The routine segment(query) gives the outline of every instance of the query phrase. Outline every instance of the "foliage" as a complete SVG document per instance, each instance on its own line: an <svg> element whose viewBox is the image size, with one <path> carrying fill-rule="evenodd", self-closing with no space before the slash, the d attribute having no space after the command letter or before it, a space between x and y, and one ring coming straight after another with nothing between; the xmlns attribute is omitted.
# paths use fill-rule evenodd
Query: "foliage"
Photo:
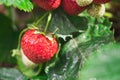
<svg viewBox="0 0 120 80"><path fill-rule="evenodd" d="M120 78L119 73L120 75L119 70L120 72L120 66L119 64L120 58L119 54L120 50L120 45L118 44L111 44L107 45L101 46L103 47L92 53L92 54L87 60L87 61L84 66L80 73L80 79L78 80L93 80L91 79L95 80L93 79L98 80L119 80Z"/></svg>
<svg viewBox="0 0 120 80"><path fill-rule="evenodd" d="M110 43L112 40L113 42L113 36L112 38L113 33L110 30L110 26L111 26L109 21L105 19L99 19L98 22L101 21L102 21L101 23L97 23L93 25L87 27L89 28L84 32L75 38L69 39L71 40L66 43L66 44L62 46L62 50L61 50L59 59L54 66L50 67L49 71L47 72L48 78L48 80L72 80L76 78L76 80L77 80L78 76L77 77L79 69L81 69L81 67L83 64L85 60L90 54L91 53L96 50L103 45ZM49 65L48 66L49 68Z"/></svg>
<svg viewBox="0 0 120 80"><path fill-rule="evenodd" d="M24 80L25 78L17 69L13 68L0 68L0 79L3 80Z"/></svg>
<svg viewBox="0 0 120 80"><path fill-rule="evenodd" d="M4 15L0 14L0 23L2 28L0 30L0 54L0 63L8 63L13 64L17 67L9 68L5 68L1 67L0 70L0 79L5 80L28 80L28 78L32 79L33 80L81 80L95 80L115 80L115 79L119 80L119 68L118 61L120 60L119 55L119 45L113 44L115 42L114 39L114 35L113 31L110 30L112 25L112 24L108 19L101 17L103 18L95 18L88 15L85 11L78 16L70 16L64 13L61 9L62 8L58 8L57 10L51 12L51 16L49 22L47 22L47 17L49 17L48 15L44 16L39 25L40 30L44 30L47 23L48 24L49 23L47 33L56 31L55 33L58 39L60 46L60 50L58 54L54 56L51 60L46 63L44 63L42 69L40 64L37 69L30 69L25 66L22 62L20 57L22 56L18 55L15 60L11 55L11 52L12 48L16 55L17 54L21 54L19 49L15 49L13 48L18 47L15 45L19 44L18 41L19 31L14 31L12 28L12 23L11 19L10 19ZM12 6L25 11L29 12L33 10L33 2L32 4L30 0L0 0L0 3L5 5L8 6ZM37 22L35 22L31 25L34 26L39 26L34 24ZM40 13L39 17L40 16L45 14L44 13Z"/></svg>
<svg viewBox="0 0 120 80"><path fill-rule="evenodd" d="M33 4L29 1L31 0L0 0L1 5L2 4L5 4L7 6L13 6L19 8L21 10L23 10L29 12L33 9Z"/></svg>
<svg viewBox="0 0 120 80"><path fill-rule="evenodd" d="M11 53L10 55L11 52L10 51L18 45L16 45L17 43L17 38L19 34L18 35L19 32L14 31L12 28L12 23L11 25L12 21L4 15L2 14L0 14L0 23L1 27L0 32L0 62L1 64L6 62L11 63L15 63L15 60L11 58Z"/></svg>

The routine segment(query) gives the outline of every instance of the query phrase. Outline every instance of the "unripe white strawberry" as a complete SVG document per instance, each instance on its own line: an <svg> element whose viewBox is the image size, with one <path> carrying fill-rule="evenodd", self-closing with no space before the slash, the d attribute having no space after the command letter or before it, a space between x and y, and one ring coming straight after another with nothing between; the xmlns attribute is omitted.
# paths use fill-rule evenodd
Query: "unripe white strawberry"
<svg viewBox="0 0 120 80"><path fill-rule="evenodd" d="M89 9L88 7L88 12L91 16L96 17L102 17L103 16L105 12L105 8L104 4L93 4Z"/></svg>
<svg viewBox="0 0 120 80"><path fill-rule="evenodd" d="M76 3L80 6L85 6L89 5L94 1L92 0L76 0Z"/></svg>

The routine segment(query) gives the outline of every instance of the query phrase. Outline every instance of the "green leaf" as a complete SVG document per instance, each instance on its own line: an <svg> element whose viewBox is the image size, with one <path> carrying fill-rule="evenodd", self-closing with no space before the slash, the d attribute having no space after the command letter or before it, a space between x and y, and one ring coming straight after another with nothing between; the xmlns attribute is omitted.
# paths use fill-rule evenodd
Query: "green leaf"
<svg viewBox="0 0 120 80"><path fill-rule="evenodd" d="M2 14L0 14L0 27L1 25L0 30L0 64L2 64L7 63L7 64L11 63L15 63L14 57L13 59L11 56L11 50L16 47L17 47L17 43L18 39L17 41L18 35L19 32L14 31L12 28L12 23L11 25L12 22L9 18Z"/></svg>
<svg viewBox="0 0 120 80"><path fill-rule="evenodd" d="M59 56L60 56L58 61L57 61L56 65L49 69L48 74L47 72L48 78L48 80L74 80L78 78L78 74L80 69L82 68L80 67L84 65L83 64L86 59L90 54L91 53L96 50L103 45L108 44L109 44L109 43L114 41L113 36L113 32L110 31L111 24L107 19L101 18L99 19L94 19L94 22L92 21L89 23L90 25L86 31L78 36L78 37L72 39L64 45L62 49L59 54Z"/></svg>
<svg viewBox="0 0 120 80"><path fill-rule="evenodd" d="M54 12L49 26L48 31L52 32L56 30L57 29L58 29L57 34L67 35L73 32L74 32L78 31L70 21L65 14L61 11L57 10L58 11ZM69 30L68 31L68 29L69 29Z"/></svg>
<svg viewBox="0 0 120 80"><path fill-rule="evenodd" d="M41 75L31 78L33 80L47 80L47 76L44 74L39 74Z"/></svg>
<svg viewBox="0 0 120 80"><path fill-rule="evenodd" d="M77 30L86 30L89 25L90 24L88 24L91 20L84 16L68 16L68 18L73 25L74 25ZM89 20L90 20L90 21L89 22ZM86 25L86 23L87 23L87 24Z"/></svg>
<svg viewBox="0 0 120 80"><path fill-rule="evenodd" d="M65 14L64 13L62 10L58 9L53 12L51 21L49 26L48 31L52 32L56 30L56 29L59 30L55 33L59 34L64 35L70 35L71 33L78 32L81 30L83 30L87 29L88 25L89 24L85 24L90 22L89 21L88 17L83 16L85 17L81 16L69 16Z"/></svg>
<svg viewBox="0 0 120 80"><path fill-rule="evenodd" d="M48 80L74 80L74 79L76 76L78 69L79 71L79 66L77 65L80 65L81 59L81 55L80 57L79 50L77 48L73 48L75 49L71 49L73 50L69 52L66 52L66 54L60 56L59 59L60 59L56 64L55 66L50 68L47 74L48 76Z"/></svg>
<svg viewBox="0 0 120 80"><path fill-rule="evenodd" d="M24 80L25 78L17 69L13 68L0 68L0 80Z"/></svg>
<svg viewBox="0 0 120 80"><path fill-rule="evenodd" d="M8 6L13 6L19 8L21 10L23 10L29 12L33 9L33 4L29 1L31 0L0 0L0 3L5 5Z"/></svg>
<svg viewBox="0 0 120 80"><path fill-rule="evenodd" d="M80 72L80 78L77 80L119 80L120 78L120 63L119 65L120 59L120 55L119 57L120 53L119 55L120 51L120 45L116 44L108 44L110 45L106 45L96 51L88 58L86 63Z"/></svg>

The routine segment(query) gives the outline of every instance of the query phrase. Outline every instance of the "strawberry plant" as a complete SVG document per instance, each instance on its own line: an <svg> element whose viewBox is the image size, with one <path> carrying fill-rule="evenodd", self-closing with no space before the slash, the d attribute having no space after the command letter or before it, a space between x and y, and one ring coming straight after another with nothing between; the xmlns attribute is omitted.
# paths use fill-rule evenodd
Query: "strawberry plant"
<svg viewBox="0 0 120 80"><path fill-rule="evenodd" d="M113 12L116 7L120 6L119 0L79 0L0 0L0 26L1 24L0 34L0 80L118 80L120 79L119 75L120 67L119 63L120 59L119 55L120 47L119 40L120 42L120 36L119 32L120 28L118 26L120 21L119 16L119 12L117 9L117 13Z"/></svg>

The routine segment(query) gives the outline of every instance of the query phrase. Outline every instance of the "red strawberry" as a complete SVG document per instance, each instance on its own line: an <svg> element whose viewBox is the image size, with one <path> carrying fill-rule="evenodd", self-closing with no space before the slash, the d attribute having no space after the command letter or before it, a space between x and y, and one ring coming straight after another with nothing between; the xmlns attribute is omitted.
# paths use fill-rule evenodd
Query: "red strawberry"
<svg viewBox="0 0 120 80"><path fill-rule="evenodd" d="M28 62L32 62L32 64L36 64L43 63L49 60L53 57L56 52L57 54L58 48L58 44L55 38L54 37L50 38L49 38L44 35L39 33L35 30L33 29L29 29L31 30L26 31L21 40L21 47L22 53L23 63L26 65L32 65L24 61L27 60Z"/></svg>
<svg viewBox="0 0 120 80"><path fill-rule="evenodd" d="M39 6L47 11L56 9L56 8L60 6L61 0L33 0L33 2L34 2Z"/></svg>
<svg viewBox="0 0 120 80"><path fill-rule="evenodd" d="M99 4L103 4L108 2L112 0L93 0L94 3Z"/></svg>
<svg viewBox="0 0 120 80"><path fill-rule="evenodd" d="M88 7L83 7L79 6L76 2L76 0L62 0L62 6L65 12L71 15L77 15L81 12L87 8Z"/></svg>

